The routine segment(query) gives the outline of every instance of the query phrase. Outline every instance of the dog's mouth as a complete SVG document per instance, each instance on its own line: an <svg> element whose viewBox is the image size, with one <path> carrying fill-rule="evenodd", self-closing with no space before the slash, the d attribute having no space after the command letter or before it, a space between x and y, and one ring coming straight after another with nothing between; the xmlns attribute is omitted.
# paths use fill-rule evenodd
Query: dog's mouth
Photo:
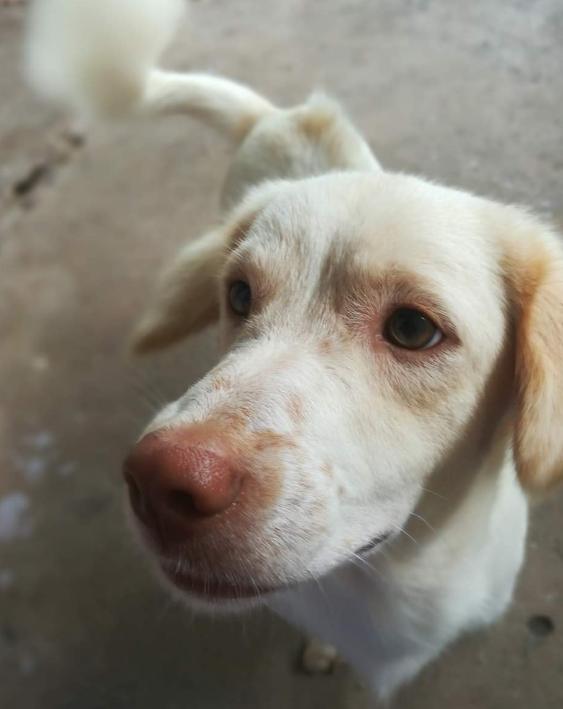
<svg viewBox="0 0 563 709"><path fill-rule="evenodd" d="M178 589L206 600L216 601L227 600L241 600L256 599L269 594L289 588L294 584L263 585L257 582L219 580L212 578L202 578L194 575L167 562L161 562L161 568L166 578ZM356 551L355 555L365 555L380 545L390 537L392 533L388 532L375 537Z"/></svg>
<svg viewBox="0 0 563 709"><path fill-rule="evenodd" d="M388 539L392 533L391 531L388 531L374 537L366 544L357 549L355 552L356 555L365 555L373 550Z"/></svg>
<svg viewBox="0 0 563 709"><path fill-rule="evenodd" d="M263 585L258 583L253 583L234 581L219 580L211 578L200 578L182 570L176 570L163 563L161 567L165 576L174 586L183 591L206 600L236 600L255 599L280 590L286 586Z"/></svg>

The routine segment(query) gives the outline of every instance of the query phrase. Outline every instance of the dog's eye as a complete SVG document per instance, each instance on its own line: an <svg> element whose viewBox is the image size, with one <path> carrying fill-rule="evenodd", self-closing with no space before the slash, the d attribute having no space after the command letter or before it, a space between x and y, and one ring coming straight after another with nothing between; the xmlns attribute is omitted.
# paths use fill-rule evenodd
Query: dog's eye
<svg viewBox="0 0 563 709"><path fill-rule="evenodd" d="M229 290L228 297L231 308L236 314L242 317L245 317L249 314L251 305L252 297L251 289L248 283L239 279L231 284Z"/></svg>
<svg viewBox="0 0 563 709"><path fill-rule="evenodd" d="M443 337L443 333L434 323L431 319L418 310L411 308L399 308L390 316L385 325L384 335L388 341L397 346L405 349L414 350L428 349L439 343Z"/></svg>

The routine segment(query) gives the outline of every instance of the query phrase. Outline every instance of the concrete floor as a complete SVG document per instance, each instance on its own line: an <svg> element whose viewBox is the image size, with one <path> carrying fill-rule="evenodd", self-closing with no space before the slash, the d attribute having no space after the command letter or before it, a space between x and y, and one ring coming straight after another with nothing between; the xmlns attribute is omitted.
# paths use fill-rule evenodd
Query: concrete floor
<svg viewBox="0 0 563 709"><path fill-rule="evenodd" d="M266 613L240 621L191 618L158 588L128 536L123 519L119 471L122 455L155 406L183 391L215 359L212 331L152 360L130 363L124 353L125 338L165 257L215 219L218 186L226 165L227 147L203 127L173 118L150 127L112 130L77 146L65 119L35 100L19 78L22 8L0 7L0 600L0 707L19 709L192 709L365 708L376 706L344 665L329 677L309 678L295 671L302 636ZM467 3L438 0L261 0L202 0L194 4L192 31L180 37L170 54L171 65L216 71L249 82L284 105L299 101L312 87L322 86L341 98L387 167L419 173L501 199L527 203L556 219L563 214L563 5L560 0L477 0ZM494 629L462 640L398 697L397 708L553 709L563 707L563 499L560 493L541 503L534 515L527 563L512 610Z"/></svg>

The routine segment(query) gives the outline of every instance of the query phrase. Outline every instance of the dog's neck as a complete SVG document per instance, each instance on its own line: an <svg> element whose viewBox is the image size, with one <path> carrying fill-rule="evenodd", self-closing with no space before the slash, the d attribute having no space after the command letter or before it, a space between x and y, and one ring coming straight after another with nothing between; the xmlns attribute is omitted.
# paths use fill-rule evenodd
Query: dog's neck
<svg viewBox="0 0 563 709"><path fill-rule="evenodd" d="M518 485L511 454L511 425L505 418L495 431L485 454L471 450L472 441L466 442L450 456L445 464L435 471L425 483L418 504L405 525L402 533L395 537L385 553L392 559L406 561L420 554L423 547L447 536L450 540L459 526L472 528L465 542L461 536L457 543L478 544L488 525L487 521L493 513L499 495L503 494L505 485Z"/></svg>
<svg viewBox="0 0 563 709"><path fill-rule="evenodd" d="M506 424L499 427L487 452L478 462L474 456L457 458L457 465L444 466L433 475L404 531L365 559L353 559L316 582L309 582L291 591L270 598L269 605L288 620L306 629L310 633L338 646L344 657L375 687L394 686L395 679L387 677L385 667L403 653L407 654L417 648L411 669L406 668L404 676L408 678L429 658L436 654L458 625L443 620L450 606L457 606L466 586L483 577L483 570L488 568L486 588L478 591L484 623L498 614L509 600L522 556L526 524L525 499L515 475L510 446L510 427ZM419 649L425 659L417 665L416 654ZM468 594L466 606L474 602L473 595Z"/></svg>

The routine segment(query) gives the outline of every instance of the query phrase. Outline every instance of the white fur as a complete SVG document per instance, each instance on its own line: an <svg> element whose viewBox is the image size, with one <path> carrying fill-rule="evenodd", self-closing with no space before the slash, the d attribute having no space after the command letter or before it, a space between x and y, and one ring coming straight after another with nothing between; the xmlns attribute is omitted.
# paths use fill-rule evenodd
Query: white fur
<svg viewBox="0 0 563 709"><path fill-rule="evenodd" d="M319 96L294 109L279 109L244 86L205 75L163 73L153 67L179 11L177 3L160 0L46 0L35 3L30 47L34 76L44 89L91 114L186 111L242 141L234 158L222 192L226 212L219 227L185 249L163 278L136 336L138 346L146 349L170 343L217 319L227 354L215 369L154 419L146 431L170 431L220 419L223 438L234 436L228 421L244 422L239 445L255 483L271 468L279 477L276 498L250 530L221 539L226 551L211 573L237 584L251 578L260 585L281 587L264 599L275 611L337 647L382 697L388 697L464 630L494 621L509 603L523 556L528 509L512 459L515 322L525 294L514 296L507 284L516 283L527 267L514 256L512 234L534 234L534 255L551 239L542 225L522 212L413 177L383 172L368 146L336 104ZM433 317L444 320L449 348L414 355L396 351L385 341L385 317L404 298L429 298ZM229 277L261 278L265 294L249 324L236 321L224 296ZM292 445L246 451L243 441L273 433ZM392 533L381 551L358 555L355 551L378 535ZM210 573L195 566L187 553L176 565L195 574ZM196 597L192 602L214 610L221 605Z"/></svg>
<svg viewBox="0 0 563 709"><path fill-rule="evenodd" d="M39 90L55 100L69 104L74 109L94 117L122 115L137 107L143 99L150 71L169 42L181 16L184 2L179 0L70 0L36 0L31 6L27 47L27 63L30 77Z"/></svg>
<svg viewBox="0 0 563 709"><path fill-rule="evenodd" d="M89 119L116 118L135 112L187 112L203 118L238 137L238 131L244 132L249 121L272 109L272 105L254 92L233 82L207 75L179 74L157 70L156 65L183 14L186 2L178 0L35 0L30 9L26 61L30 80L40 92L60 103L65 104Z"/></svg>

